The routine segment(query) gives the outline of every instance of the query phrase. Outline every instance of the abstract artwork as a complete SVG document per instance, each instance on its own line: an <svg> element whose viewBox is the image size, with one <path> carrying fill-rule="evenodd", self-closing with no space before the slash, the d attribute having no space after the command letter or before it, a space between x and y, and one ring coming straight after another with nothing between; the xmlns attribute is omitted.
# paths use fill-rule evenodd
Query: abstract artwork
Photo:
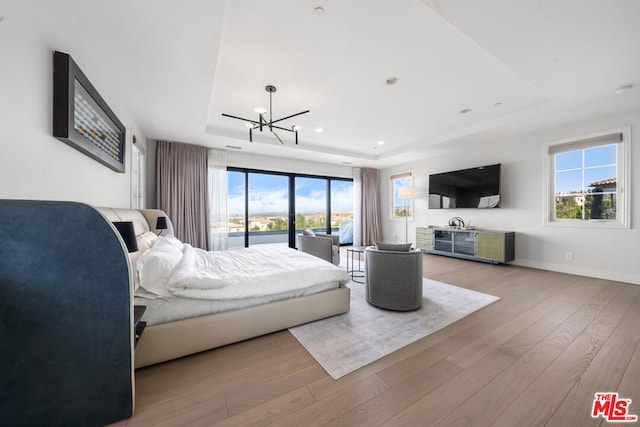
<svg viewBox="0 0 640 427"><path fill-rule="evenodd" d="M54 56L54 97L53 120L54 136L64 142L95 159L118 172L124 173L125 143L125 128L74 61L68 54L55 51Z"/></svg>

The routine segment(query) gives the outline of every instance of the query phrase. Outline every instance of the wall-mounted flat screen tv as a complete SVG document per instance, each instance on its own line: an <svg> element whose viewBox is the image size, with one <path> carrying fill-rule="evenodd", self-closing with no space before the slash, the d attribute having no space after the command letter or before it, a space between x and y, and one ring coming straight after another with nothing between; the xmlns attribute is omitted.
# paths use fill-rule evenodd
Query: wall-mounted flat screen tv
<svg viewBox="0 0 640 427"><path fill-rule="evenodd" d="M500 164L491 165L429 175L429 209L477 208L500 208Z"/></svg>

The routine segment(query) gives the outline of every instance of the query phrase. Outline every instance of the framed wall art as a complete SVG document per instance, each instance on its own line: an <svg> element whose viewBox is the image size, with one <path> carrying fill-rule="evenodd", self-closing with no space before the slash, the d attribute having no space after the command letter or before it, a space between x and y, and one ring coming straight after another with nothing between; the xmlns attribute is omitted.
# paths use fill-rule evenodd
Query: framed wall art
<svg viewBox="0 0 640 427"><path fill-rule="evenodd" d="M72 58L66 53L55 51L54 56L53 89L53 136L75 148L116 171L121 173L125 173L125 147L126 135L125 128Z"/></svg>

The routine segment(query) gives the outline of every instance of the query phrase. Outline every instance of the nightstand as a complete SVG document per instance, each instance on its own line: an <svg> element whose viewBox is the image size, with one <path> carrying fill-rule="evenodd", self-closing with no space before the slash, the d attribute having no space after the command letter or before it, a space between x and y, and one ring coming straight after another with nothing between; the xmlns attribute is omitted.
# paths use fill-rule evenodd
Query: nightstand
<svg viewBox="0 0 640 427"><path fill-rule="evenodd" d="M136 346L146 326L146 322L140 320L146 310L146 306L138 305L134 305L134 319L135 341Z"/></svg>

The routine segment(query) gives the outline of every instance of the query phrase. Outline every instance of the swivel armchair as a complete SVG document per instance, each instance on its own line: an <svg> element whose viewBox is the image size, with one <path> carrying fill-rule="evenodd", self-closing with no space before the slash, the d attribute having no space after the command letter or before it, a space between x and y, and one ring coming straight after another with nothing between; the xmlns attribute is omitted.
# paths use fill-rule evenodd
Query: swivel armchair
<svg viewBox="0 0 640 427"><path fill-rule="evenodd" d="M422 304L423 286L423 256L421 250L398 251L392 250L383 250L368 246L365 250L365 276L366 298L367 302L375 306L386 309L400 311L408 311L420 308Z"/></svg>

